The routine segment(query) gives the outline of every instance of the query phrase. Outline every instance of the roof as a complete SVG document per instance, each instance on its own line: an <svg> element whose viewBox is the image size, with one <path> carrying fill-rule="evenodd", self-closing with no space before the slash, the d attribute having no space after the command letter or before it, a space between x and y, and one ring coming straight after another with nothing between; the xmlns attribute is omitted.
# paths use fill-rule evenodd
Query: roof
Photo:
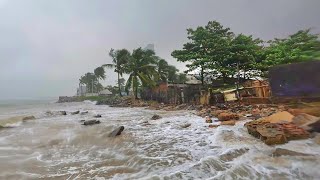
<svg viewBox="0 0 320 180"><path fill-rule="evenodd" d="M111 93L108 89L105 89L101 91L100 90L99 94L106 95L112 95L112 91Z"/></svg>

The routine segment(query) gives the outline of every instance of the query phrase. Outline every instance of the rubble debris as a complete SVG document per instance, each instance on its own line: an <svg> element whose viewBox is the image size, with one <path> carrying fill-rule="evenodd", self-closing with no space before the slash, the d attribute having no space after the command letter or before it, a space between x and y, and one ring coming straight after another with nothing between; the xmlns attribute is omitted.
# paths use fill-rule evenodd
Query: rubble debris
<svg viewBox="0 0 320 180"><path fill-rule="evenodd" d="M267 145L282 144L286 143L291 140L305 139L310 137L310 135L307 131L300 127L299 127L292 123L271 123L266 120L259 120L257 121L252 121L245 124L245 127L247 127L248 133L254 136L255 137L260 139L266 143Z"/></svg>
<svg viewBox="0 0 320 180"><path fill-rule="evenodd" d="M271 123L275 123L288 122L292 122L292 120L294 117L293 115L286 111L284 111L276 113L264 118L267 121Z"/></svg>

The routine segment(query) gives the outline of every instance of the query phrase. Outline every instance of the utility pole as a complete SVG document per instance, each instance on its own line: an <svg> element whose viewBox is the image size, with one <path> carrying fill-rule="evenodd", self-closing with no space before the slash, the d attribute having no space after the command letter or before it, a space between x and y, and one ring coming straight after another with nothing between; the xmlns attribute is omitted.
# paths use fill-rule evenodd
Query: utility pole
<svg viewBox="0 0 320 180"><path fill-rule="evenodd" d="M239 64L240 64L238 60L237 65L237 73L238 71L237 76L237 82L236 86L237 94L237 98L240 105L240 95L239 91L240 77L240 69Z"/></svg>
<svg viewBox="0 0 320 180"><path fill-rule="evenodd" d="M93 95L93 78L92 81L92 85L91 92Z"/></svg>

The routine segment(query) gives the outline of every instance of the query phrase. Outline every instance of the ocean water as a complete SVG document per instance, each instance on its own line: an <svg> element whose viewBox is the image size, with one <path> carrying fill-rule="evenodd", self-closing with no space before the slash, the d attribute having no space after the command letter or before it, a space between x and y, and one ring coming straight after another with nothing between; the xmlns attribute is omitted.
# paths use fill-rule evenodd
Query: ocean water
<svg viewBox="0 0 320 180"><path fill-rule="evenodd" d="M234 126L221 126L217 128L208 128L203 118L194 115L189 111L178 111L172 112L147 110L143 108L113 108L106 106L98 106L91 102L57 104L49 101L40 101L25 103L1 103L0 108L0 124L8 128L0 128L0 179L111 179L221 179L320 179L320 147L311 139L299 141L292 141L284 145L276 146L267 146L257 139L248 134L243 125L246 121L239 122ZM288 156L276 157L270 156L277 147L315 155L308 157L299 156L293 157ZM90 126L82 126L79 120L91 120L95 114L102 114L101 124ZM69 112L80 110L90 112L84 115L69 115L64 116L45 113L49 111L54 112L62 110ZM108 137L109 132L121 125L126 128L121 135L115 138ZM33 114L37 119L23 122L21 117ZM157 120L149 120L155 113L160 115L164 118ZM180 126L186 123L192 123L187 129ZM151 125L145 125L144 121L148 121Z"/></svg>

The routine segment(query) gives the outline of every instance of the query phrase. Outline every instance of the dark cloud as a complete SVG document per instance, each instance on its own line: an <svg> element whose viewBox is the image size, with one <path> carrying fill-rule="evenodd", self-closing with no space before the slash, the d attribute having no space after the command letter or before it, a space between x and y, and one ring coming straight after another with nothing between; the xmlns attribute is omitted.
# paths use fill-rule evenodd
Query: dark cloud
<svg viewBox="0 0 320 180"><path fill-rule="evenodd" d="M276 37L284 37L301 29L312 28L315 33L320 31L319 10L320 1L316 0L303 1L299 0L270 0L266 1L258 0L168 0L155 1L139 0L134 1L128 0L90 0L50 1L28 0L0 0L0 94L0 98L53 96L74 94L77 86L79 77L83 74L102 64L112 62L107 53L110 48L127 48L131 50L139 46L143 47L150 43L154 43L157 54L166 59L171 63L177 65L181 69L185 69L184 65L175 61L170 55L173 50L181 48L186 39L186 28L204 25L211 20L217 20L237 33L251 34L266 40ZM105 84L115 83L115 74L110 70Z"/></svg>

